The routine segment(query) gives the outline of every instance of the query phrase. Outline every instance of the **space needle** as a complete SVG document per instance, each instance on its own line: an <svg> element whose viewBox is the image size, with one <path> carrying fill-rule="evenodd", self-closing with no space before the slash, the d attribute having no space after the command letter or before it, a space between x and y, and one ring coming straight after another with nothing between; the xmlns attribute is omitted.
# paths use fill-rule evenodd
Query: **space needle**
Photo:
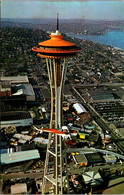
<svg viewBox="0 0 124 195"><path fill-rule="evenodd" d="M50 129L56 129L61 132L62 121L63 93L63 89L66 76L67 66L67 64L66 59L74 57L77 53L81 51L81 48L77 47L76 44L71 42L64 39L66 36L59 31L59 26L58 13L57 16L57 28L56 32L52 32L49 40L42 42L40 42L38 47L36 47L32 48L33 51L38 52L37 56L42 58L46 58L46 61L49 79L51 92L51 112ZM54 194L62 194L62 185L63 181L62 174L62 166L63 168L62 159L62 138L59 134L55 134L49 133L49 136L47 148L45 166L44 171L44 175L42 187L42 194L45 194L45 189L46 181L49 181L52 185L54 189ZM53 174L49 174L49 161L52 157L54 166L54 170Z"/></svg>

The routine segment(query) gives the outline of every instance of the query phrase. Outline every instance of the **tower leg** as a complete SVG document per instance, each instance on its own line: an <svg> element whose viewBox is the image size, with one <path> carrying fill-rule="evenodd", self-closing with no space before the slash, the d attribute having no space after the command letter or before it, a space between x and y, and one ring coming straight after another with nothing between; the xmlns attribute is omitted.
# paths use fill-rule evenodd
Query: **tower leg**
<svg viewBox="0 0 124 195"><path fill-rule="evenodd" d="M67 67L66 63L65 62L65 58L63 63L61 66L61 60L59 59L53 59L53 61L50 59L46 59L48 72L50 85L51 91L51 115L50 128L52 128L61 129L62 113L62 105L63 93L63 89ZM45 166L44 170L44 174L42 190L42 194L45 194L45 188L46 180L50 181L50 183L54 185L54 193L57 194L62 194L63 190L62 182L63 184L62 177L62 137L59 135L50 133L49 136L47 149L46 156ZM53 174L49 175L48 172L50 159L53 159L54 163L54 170ZM51 142L52 140L53 144L51 144Z"/></svg>
<svg viewBox="0 0 124 195"><path fill-rule="evenodd" d="M46 178L45 177L48 171L49 155L49 152L48 152L50 148L51 142L51 138L52 134L50 133L49 132L48 143L47 148L46 157L44 169L44 174L42 186L42 194L45 194L46 180Z"/></svg>

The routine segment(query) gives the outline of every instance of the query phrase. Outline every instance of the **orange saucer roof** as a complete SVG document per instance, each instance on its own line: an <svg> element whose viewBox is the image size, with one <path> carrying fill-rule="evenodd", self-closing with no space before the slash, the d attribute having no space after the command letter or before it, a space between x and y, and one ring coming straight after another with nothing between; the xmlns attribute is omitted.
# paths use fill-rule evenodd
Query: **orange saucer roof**
<svg viewBox="0 0 124 195"><path fill-rule="evenodd" d="M77 44L64 40L65 35L49 35L51 38L52 39L39 43L40 46L49 47L67 47L74 46Z"/></svg>

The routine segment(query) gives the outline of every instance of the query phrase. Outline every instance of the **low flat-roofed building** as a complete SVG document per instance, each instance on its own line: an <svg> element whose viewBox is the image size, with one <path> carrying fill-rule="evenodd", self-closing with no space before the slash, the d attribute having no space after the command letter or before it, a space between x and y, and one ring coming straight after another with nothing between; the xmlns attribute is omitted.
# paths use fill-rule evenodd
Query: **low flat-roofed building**
<svg viewBox="0 0 124 195"><path fill-rule="evenodd" d="M29 141L32 139L32 136L27 135L23 135L22 138L23 139Z"/></svg>
<svg viewBox="0 0 124 195"><path fill-rule="evenodd" d="M16 183L15 185L11 185L11 194L27 194L27 184L25 183Z"/></svg>
<svg viewBox="0 0 124 195"><path fill-rule="evenodd" d="M27 141L28 140L20 139L19 138L18 143L23 144L25 144Z"/></svg>
<svg viewBox="0 0 124 195"><path fill-rule="evenodd" d="M73 104L74 109L76 110L77 114L86 113L87 111L80 103L77 103Z"/></svg>
<svg viewBox="0 0 124 195"><path fill-rule="evenodd" d="M90 99L92 99L93 102L97 102L98 100L98 102L102 100L102 101L106 100L107 101L114 100L115 98L113 93L112 90L107 88L105 90L102 86L101 88L91 89L93 88L89 89L88 90L88 91Z"/></svg>
<svg viewBox="0 0 124 195"><path fill-rule="evenodd" d="M35 101L35 94L33 88L30 84L20 84L15 86L14 85L13 89L15 92L11 95L14 96L22 96L20 95L25 96L26 96L26 101Z"/></svg>
<svg viewBox="0 0 124 195"><path fill-rule="evenodd" d="M77 154L73 156L73 158L76 164L81 165L87 165L88 163L88 162L84 154Z"/></svg>
<svg viewBox="0 0 124 195"><path fill-rule="evenodd" d="M1 128L5 128L9 126L13 126L17 127L22 126L30 126L33 122L33 120L29 112L2 112L0 113L1 117Z"/></svg>
<svg viewBox="0 0 124 195"><path fill-rule="evenodd" d="M111 155L104 155L103 157L105 162L108 163L115 163L117 159L115 156Z"/></svg>
<svg viewBox="0 0 124 195"><path fill-rule="evenodd" d="M16 134L14 134L13 137L19 139L23 138L22 137L22 134L18 133Z"/></svg>
<svg viewBox="0 0 124 195"><path fill-rule="evenodd" d="M33 88L31 85L32 84L17 84L19 85L15 84L17 85L7 85L11 87L7 88L4 88L6 89L1 88L2 85L0 85L0 92L1 101L0 103L1 111L8 110L13 110L13 108L18 110L20 110L20 108L25 108L27 104L31 103L33 104L35 102L36 98Z"/></svg>
<svg viewBox="0 0 124 195"><path fill-rule="evenodd" d="M36 137L38 138L34 138L33 141L36 143L44 144L48 144L48 139L47 139L40 137Z"/></svg>
<svg viewBox="0 0 124 195"><path fill-rule="evenodd" d="M95 152L93 153L85 153L85 156L88 162L88 164L96 163L103 162L103 158L101 157L99 153Z"/></svg>
<svg viewBox="0 0 124 195"><path fill-rule="evenodd" d="M18 139L22 139L28 141L30 141L32 138L32 136L20 134L18 133L16 134L14 134L13 137Z"/></svg>
<svg viewBox="0 0 124 195"><path fill-rule="evenodd" d="M28 77L26 76L3 76L5 77L1 77L1 81L4 82L11 82L9 83L13 85L18 84L28 84L29 82Z"/></svg>
<svg viewBox="0 0 124 195"><path fill-rule="evenodd" d="M40 157L40 155L37 149L33 149L35 150L19 151L21 152L7 153L1 154L1 165L16 163L26 161L37 159L41 158Z"/></svg>

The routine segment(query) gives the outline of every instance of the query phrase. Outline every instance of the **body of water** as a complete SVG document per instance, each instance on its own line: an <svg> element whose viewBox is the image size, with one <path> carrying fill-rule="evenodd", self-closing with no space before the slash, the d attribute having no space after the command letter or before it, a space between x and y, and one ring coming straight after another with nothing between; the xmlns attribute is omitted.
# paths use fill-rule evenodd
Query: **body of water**
<svg viewBox="0 0 124 195"><path fill-rule="evenodd" d="M120 50L124 50L124 32L122 31L111 31L106 34L104 35L69 35L69 36L77 38L86 40L90 40L94 42L100 43L104 45L111 45L112 47L116 47L122 49Z"/></svg>

